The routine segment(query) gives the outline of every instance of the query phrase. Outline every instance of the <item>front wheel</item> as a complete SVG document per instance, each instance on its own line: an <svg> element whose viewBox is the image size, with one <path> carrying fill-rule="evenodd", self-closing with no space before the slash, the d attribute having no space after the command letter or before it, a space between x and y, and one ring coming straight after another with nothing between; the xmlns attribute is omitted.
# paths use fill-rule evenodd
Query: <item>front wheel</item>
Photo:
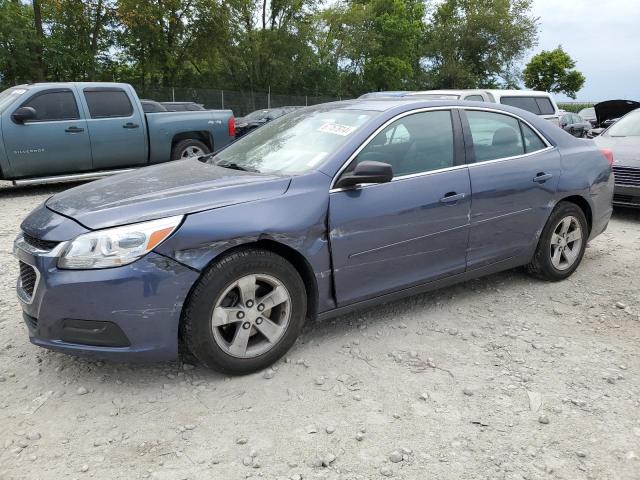
<svg viewBox="0 0 640 480"><path fill-rule="evenodd" d="M254 249L238 250L215 263L204 273L194 288L186 305L182 325L182 334L185 345L198 360L210 368L228 374L246 374L265 368L276 361L290 349L301 331L306 315L306 292L303 281L297 271L288 261L270 251Z"/></svg>
<svg viewBox="0 0 640 480"><path fill-rule="evenodd" d="M528 267L529 273L544 280L557 281L567 278L577 269L583 257L588 237L588 226L585 215L581 208L570 202L560 202L553 210L541 235L534 257Z"/></svg>

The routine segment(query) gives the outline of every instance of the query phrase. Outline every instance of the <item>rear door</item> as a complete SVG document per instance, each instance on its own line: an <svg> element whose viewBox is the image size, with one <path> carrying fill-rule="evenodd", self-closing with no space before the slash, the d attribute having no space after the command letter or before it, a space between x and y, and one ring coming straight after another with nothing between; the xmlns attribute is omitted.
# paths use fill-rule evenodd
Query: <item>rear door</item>
<svg viewBox="0 0 640 480"><path fill-rule="evenodd" d="M468 168L464 165L461 130L457 111L439 110L409 114L392 122L371 139L356 156L342 174L351 171L360 161L373 160L392 164L394 175L392 182L347 189L335 189L330 192L329 222L336 294L339 305L345 305L371 297L451 275L464 271L470 208L470 185Z"/></svg>
<svg viewBox="0 0 640 480"><path fill-rule="evenodd" d="M84 99L88 118L87 123L90 135L94 169L99 170L142 165L147 163L148 156L143 114L132 102L128 93L121 87L84 87L81 93Z"/></svg>
<svg viewBox="0 0 640 480"><path fill-rule="evenodd" d="M471 147L467 152L472 191L471 221L467 267L470 270L501 261L528 254L537 241L537 237L548 217L556 191L560 173L560 154L525 122L510 114L468 109L464 111L463 123L466 133L465 139Z"/></svg>
<svg viewBox="0 0 640 480"><path fill-rule="evenodd" d="M36 92L15 107L6 110L2 122L2 130L5 147L14 178L23 177L39 177L86 171L92 169L91 149L86 122L83 118L73 88L49 88ZM20 107L33 107L36 112L36 118L21 124L11 119L11 114Z"/></svg>

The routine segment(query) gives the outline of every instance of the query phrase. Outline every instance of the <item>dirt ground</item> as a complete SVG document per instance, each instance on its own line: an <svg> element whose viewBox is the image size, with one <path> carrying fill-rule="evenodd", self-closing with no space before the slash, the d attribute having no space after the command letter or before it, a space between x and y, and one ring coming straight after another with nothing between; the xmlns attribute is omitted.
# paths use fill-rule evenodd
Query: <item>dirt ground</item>
<svg viewBox="0 0 640 480"><path fill-rule="evenodd" d="M272 372L230 379L196 366L174 363L133 366L89 362L31 346L14 291L17 264L10 251L21 219L40 202L63 187L0 188L0 434L0 479L246 479L373 479L391 477L401 479L640 479L640 211L617 210L607 232L591 243L581 267L568 281L552 284L534 280L518 269L307 327L303 337Z"/></svg>

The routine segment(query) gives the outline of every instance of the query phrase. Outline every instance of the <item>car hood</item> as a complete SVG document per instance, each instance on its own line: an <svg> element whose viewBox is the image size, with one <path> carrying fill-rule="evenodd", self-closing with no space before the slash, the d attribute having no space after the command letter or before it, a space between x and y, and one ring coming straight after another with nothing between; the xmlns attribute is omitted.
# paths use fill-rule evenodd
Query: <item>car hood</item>
<svg viewBox="0 0 640 480"><path fill-rule="evenodd" d="M598 103L594 107L597 123L600 124L607 120L619 118L623 116L627 113L635 109L640 107L640 103L635 101L627 100L611 100Z"/></svg>
<svg viewBox="0 0 640 480"><path fill-rule="evenodd" d="M593 138L598 147L610 149L613 153L615 166L625 166L629 167L640 168L640 137L612 137L604 135Z"/></svg>
<svg viewBox="0 0 640 480"><path fill-rule="evenodd" d="M48 209L75 220L89 229L98 229L183 214L187 214L235 204L254 201L284 194L290 182L290 177L233 170L202 163L194 158L148 167L83 185L52 196L45 204Z"/></svg>

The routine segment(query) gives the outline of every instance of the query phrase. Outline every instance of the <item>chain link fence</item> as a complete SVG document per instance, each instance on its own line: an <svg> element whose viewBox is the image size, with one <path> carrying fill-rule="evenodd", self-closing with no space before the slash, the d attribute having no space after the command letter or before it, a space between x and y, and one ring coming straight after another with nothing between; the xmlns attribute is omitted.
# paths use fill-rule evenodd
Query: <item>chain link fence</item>
<svg viewBox="0 0 640 480"><path fill-rule="evenodd" d="M178 87L143 87L134 85L140 98L149 99L163 102L176 101L190 101L201 104L208 109L229 109L233 111L235 116L239 117L260 109L288 106L305 106L341 100L341 97L323 96L289 95L272 94L268 92L256 92Z"/></svg>

